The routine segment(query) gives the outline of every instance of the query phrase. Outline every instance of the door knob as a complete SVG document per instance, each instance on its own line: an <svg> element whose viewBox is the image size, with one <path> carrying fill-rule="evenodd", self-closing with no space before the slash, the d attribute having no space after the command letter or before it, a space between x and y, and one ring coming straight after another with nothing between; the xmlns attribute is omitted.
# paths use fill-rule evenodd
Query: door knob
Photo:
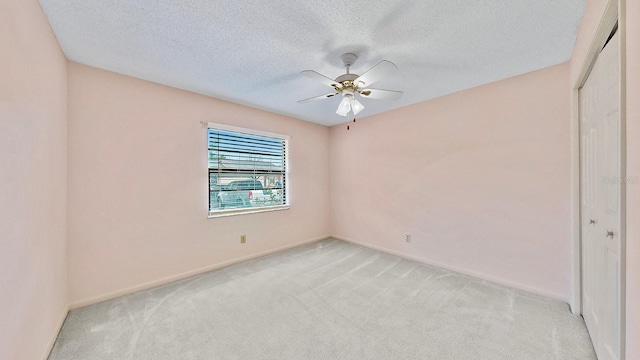
<svg viewBox="0 0 640 360"><path fill-rule="evenodd" d="M596 221L594 219L590 219L589 222L590 225L596 224Z"/></svg>
<svg viewBox="0 0 640 360"><path fill-rule="evenodd" d="M607 234L606 237L610 237L613 238L614 236L614 232L610 230L607 230Z"/></svg>

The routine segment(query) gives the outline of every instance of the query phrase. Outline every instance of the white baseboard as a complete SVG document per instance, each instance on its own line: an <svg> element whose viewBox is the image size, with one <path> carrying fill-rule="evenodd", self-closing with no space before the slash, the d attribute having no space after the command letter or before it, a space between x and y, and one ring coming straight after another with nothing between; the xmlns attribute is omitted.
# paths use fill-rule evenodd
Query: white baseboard
<svg viewBox="0 0 640 360"><path fill-rule="evenodd" d="M231 265L256 258L302 245L319 241L331 237L328 235L322 236L297 242L280 247L249 255L210 265L163 278L100 295L74 302L69 305L70 310L97 303L139 291L156 287L204 273Z"/></svg>
<svg viewBox="0 0 640 360"><path fill-rule="evenodd" d="M56 341L60 331L65 321L69 311L69 307L67 306L59 318L57 322L55 330L51 337L45 349L44 353L40 358L43 360L47 360L51 352Z"/></svg>
<svg viewBox="0 0 640 360"><path fill-rule="evenodd" d="M441 263L436 262L401 252L378 246L338 236L330 236L333 238L351 243L378 251L423 263L427 265L434 266L483 280L520 290L530 293L558 300L563 302L568 303L568 299L561 295L531 286L525 285L489 275L482 273Z"/></svg>

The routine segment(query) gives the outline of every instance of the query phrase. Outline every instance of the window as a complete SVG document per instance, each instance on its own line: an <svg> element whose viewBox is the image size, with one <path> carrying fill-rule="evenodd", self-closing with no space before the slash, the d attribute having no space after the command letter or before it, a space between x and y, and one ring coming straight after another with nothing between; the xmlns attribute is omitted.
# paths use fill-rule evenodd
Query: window
<svg viewBox="0 0 640 360"><path fill-rule="evenodd" d="M209 216L283 209L288 207L287 149L289 137L282 135L261 132L216 124L208 124L208 162L209 184Z"/></svg>

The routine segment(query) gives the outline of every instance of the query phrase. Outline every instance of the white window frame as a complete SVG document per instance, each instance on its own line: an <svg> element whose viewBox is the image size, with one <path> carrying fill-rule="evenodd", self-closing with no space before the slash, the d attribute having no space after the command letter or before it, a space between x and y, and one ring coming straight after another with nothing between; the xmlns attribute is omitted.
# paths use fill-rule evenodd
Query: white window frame
<svg viewBox="0 0 640 360"><path fill-rule="evenodd" d="M289 150L289 144L291 137L287 135L280 134L245 128L210 122L206 123L206 130L207 171L207 208L208 218L214 218L238 215L259 213L275 211L290 209L290 186L289 167L290 163ZM209 129L228 131L233 132L251 135L262 136L280 139L285 142L285 155L284 184L285 204L272 206L264 206L253 208L225 209L212 211L209 204L210 200L211 192L209 181L209 150L208 137Z"/></svg>

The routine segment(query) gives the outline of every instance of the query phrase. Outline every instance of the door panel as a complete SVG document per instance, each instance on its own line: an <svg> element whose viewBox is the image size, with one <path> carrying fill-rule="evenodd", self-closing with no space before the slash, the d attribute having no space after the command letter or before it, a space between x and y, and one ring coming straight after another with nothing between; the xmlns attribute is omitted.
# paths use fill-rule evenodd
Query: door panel
<svg viewBox="0 0 640 360"><path fill-rule="evenodd" d="M621 157L619 69L619 35L616 33L600 54L584 86L580 89L581 163L581 228L583 291L583 315L597 354L600 360L619 360L621 340L620 335L621 317L620 304L620 220Z"/></svg>

